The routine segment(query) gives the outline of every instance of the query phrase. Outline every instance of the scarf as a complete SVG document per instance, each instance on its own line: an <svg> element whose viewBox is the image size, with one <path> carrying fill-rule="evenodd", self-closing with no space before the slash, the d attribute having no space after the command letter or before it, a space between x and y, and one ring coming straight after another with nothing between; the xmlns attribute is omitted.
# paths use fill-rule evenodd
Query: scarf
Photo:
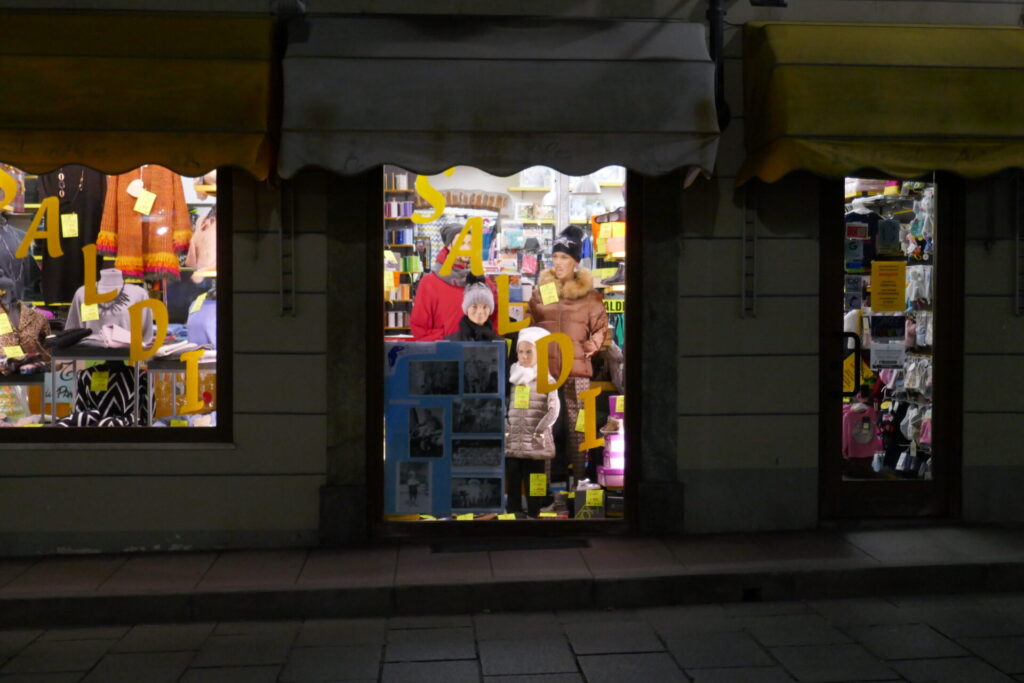
<svg viewBox="0 0 1024 683"><path fill-rule="evenodd" d="M460 321L459 328L462 341L492 341L502 339L494 331L491 327L489 321L482 325L478 325L472 322L465 314Z"/></svg>
<svg viewBox="0 0 1024 683"><path fill-rule="evenodd" d="M528 385L536 380L537 376L537 366L527 367L523 366L517 362L512 365L510 371L510 382L514 385Z"/></svg>
<svg viewBox="0 0 1024 683"><path fill-rule="evenodd" d="M447 257L448 249L444 248L439 254L432 267L431 272L448 284L461 288L465 288L467 276L471 272L464 265L457 263L453 264L452 271L447 275L441 275L440 271Z"/></svg>

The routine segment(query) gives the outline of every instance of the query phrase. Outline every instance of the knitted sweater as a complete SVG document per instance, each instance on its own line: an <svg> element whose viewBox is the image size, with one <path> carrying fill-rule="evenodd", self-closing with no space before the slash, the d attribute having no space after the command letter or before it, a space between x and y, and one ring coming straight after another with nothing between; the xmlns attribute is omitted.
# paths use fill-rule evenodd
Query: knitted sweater
<svg viewBox="0 0 1024 683"><path fill-rule="evenodd" d="M180 269L176 252L186 252L191 238L191 223L180 176L164 167L148 165L127 173L109 178L97 248L101 253L116 254L115 267L123 272L125 277L155 280L172 276L179 277ZM134 210L137 198L127 193L130 182L141 179L146 190L157 195L149 215L145 215Z"/></svg>

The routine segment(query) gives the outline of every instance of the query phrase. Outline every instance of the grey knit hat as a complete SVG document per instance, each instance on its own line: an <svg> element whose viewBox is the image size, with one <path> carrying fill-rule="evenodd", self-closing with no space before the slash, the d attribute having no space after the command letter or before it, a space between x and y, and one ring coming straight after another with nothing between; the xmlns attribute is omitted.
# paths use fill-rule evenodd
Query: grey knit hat
<svg viewBox="0 0 1024 683"><path fill-rule="evenodd" d="M490 311L494 311L494 300L493 295L489 287L485 283L478 282L465 286L462 308L463 312L467 314L470 306L475 303L481 303L486 304Z"/></svg>

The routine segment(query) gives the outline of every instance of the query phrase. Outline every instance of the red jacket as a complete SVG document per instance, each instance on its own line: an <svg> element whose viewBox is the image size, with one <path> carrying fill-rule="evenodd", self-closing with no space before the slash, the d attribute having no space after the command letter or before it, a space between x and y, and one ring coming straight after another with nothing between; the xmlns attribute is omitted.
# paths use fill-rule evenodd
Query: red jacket
<svg viewBox="0 0 1024 683"><path fill-rule="evenodd" d="M464 314L462 308L464 288L450 284L433 272L424 275L418 286L410 319L410 327L415 341L437 341L458 331L460 321ZM496 287L491 280L487 278L487 282L497 303ZM492 327L497 330L496 302L495 309L491 319ZM444 257L448 253L443 249L437 260L443 263Z"/></svg>

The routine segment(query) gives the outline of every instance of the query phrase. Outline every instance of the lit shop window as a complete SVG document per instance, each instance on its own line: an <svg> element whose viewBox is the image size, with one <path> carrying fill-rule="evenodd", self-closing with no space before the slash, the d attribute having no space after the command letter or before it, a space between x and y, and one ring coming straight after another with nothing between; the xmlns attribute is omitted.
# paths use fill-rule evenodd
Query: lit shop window
<svg viewBox="0 0 1024 683"><path fill-rule="evenodd" d="M199 427L216 425L217 192L215 172L199 178L183 177L161 166L148 165L112 177L81 165L66 165L38 175L0 164L0 228L4 245L0 252L0 414L5 427Z"/></svg>
<svg viewBox="0 0 1024 683"><path fill-rule="evenodd" d="M531 167L512 177L499 177L461 165L436 176L420 176L397 167L385 167L383 182L383 312L385 347L385 512L389 521L570 519L623 517L626 451L624 378L626 277L625 168L609 166L584 177L570 177L546 167Z"/></svg>

